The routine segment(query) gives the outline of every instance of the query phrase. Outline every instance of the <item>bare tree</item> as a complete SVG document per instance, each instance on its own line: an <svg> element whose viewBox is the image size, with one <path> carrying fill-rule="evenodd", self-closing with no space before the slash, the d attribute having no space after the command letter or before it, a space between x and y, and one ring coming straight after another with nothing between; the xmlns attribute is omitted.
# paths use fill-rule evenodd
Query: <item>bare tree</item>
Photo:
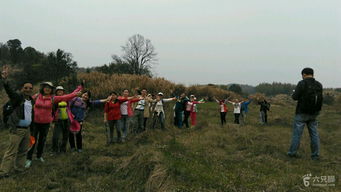
<svg viewBox="0 0 341 192"><path fill-rule="evenodd" d="M157 61L156 56L157 54L154 47L149 39L145 39L142 35L138 34L136 34L129 38L125 46L121 46L124 53L122 57L122 60L130 66L132 74L143 75L151 75L151 74L150 70L153 64ZM119 57L115 55L113 55L113 59L117 62Z"/></svg>

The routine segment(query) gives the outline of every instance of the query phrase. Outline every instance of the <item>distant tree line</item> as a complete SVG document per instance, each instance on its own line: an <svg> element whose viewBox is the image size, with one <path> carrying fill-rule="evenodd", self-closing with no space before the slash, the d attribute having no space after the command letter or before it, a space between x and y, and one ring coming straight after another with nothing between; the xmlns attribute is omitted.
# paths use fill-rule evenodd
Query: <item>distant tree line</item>
<svg viewBox="0 0 341 192"><path fill-rule="evenodd" d="M262 93L268 96L272 96L280 94L292 94L292 93L296 86L292 84L286 83L272 82L274 83L262 83L256 86L255 88L256 92Z"/></svg>
<svg viewBox="0 0 341 192"><path fill-rule="evenodd" d="M13 39L4 43L0 43L0 62L1 66L5 65L9 65L15 73L13 75L17 82L29 81L33 83L37 83L43 81L51 81L56 83L62 79L68 77L76 75L77 63L72 59L72 54L59 49L53 52L45 53L41 52L30 46L23 48L20 39Z"/></svg>

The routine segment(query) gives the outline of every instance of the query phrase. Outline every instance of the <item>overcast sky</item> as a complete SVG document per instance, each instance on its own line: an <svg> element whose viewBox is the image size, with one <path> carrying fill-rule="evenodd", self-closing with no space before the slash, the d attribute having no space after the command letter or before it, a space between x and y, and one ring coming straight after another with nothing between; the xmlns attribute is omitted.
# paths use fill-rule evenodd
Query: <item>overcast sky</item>
<svg viewBox="0 0 341 192"><path fill-rule="evenodd" d="M177 83L196 84L216 83L220 84L237 83L255 85L262 82L282 82L297 83L300 79L300 72L303 67L309 66L315 69L316 78L322 82L325 87L341 87L341 0L179 0L60 0L56 1L40 0L8 0L0 2L0 42L5 42L10 39L18 38L22 41L23 47L30 46L44 52L54 51L59 48L72 53L79 66L84 67L103 65L110 62L112 54L122 55L121 48L130 36L138 33L151 40L158 54L158 63L154 68L155 74Z"/></svg>

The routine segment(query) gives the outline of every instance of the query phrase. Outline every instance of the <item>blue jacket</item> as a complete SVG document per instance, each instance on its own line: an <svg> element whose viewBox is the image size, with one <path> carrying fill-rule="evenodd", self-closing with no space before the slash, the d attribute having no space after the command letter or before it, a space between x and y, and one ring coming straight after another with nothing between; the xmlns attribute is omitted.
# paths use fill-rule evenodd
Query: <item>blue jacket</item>
<svg viewBox="0 0 341 192"><path fill-rule="evenodd" d="M248 100L250 101L243 102L241 105L241 111L243 111L247 113L248 111L248 106L251 102L253 100Z"/></svg>

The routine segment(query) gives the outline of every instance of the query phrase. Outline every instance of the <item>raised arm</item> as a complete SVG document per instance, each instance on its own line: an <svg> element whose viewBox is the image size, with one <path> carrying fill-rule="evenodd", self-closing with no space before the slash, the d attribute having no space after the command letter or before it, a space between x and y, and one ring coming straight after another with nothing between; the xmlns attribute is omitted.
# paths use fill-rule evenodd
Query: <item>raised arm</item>
<svg viewBox="0 0 341 192"><path fill-rule="evenodd" d="M175 96L174 98L161 99L165 102L168 102L176 100Z"/></svg>
<svg viewBox="0 0 341 192"><path fill-rule="evenodd" d="M20 95L13 89L11 87L9 83L5 78L4 80L1 81L3 81L3 85L6 92L6 93L10 99L10 100L15 101L21 100L20 99Z"/></svg>
<svg viewBox="0 0 341 192"><path fill-rule="evenodd" d="M9 68L8 66L4 66L1 73L1 79L3 83L4 88L6 92L6 93L10 99L10 100L15 101L19 101L20 99L20 95L13 89L11 87L8 80L7 79L7 78L9 74Z"/></svg>
<svg viewBox="0 0 341 192"><path fill-rule="evenodd" d="M78 93L82 90L82 86L78 86L72 93L66 95L58 96L54 96L54 102L55 104L60 102L63 101L69 101L71 100L78 95Z"/></svg>

